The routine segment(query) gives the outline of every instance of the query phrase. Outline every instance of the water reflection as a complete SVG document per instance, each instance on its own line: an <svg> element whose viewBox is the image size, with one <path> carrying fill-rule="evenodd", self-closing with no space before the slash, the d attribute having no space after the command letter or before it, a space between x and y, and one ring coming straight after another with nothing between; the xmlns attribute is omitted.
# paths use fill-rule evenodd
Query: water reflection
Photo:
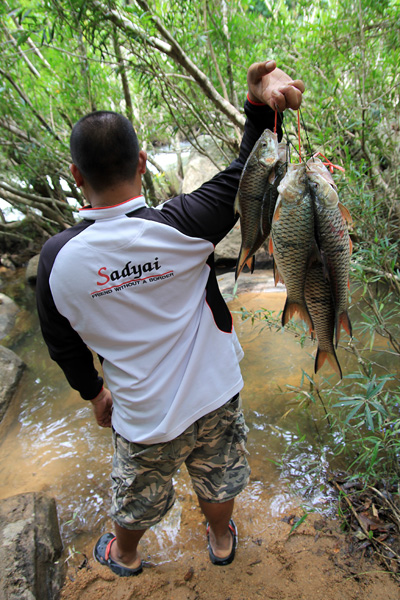
<svg viewBox="0 0 400 600"><path fill-rule="evenodd" d="M29 335L17 340L12 348L29 365L13 403L0 427L0 498L28 491L47 491L56 498L64 544L83 544L96 538L99 532L110 526L107 514L110 501L111 440L110 431L98 428L94 421L90 405L84 403L69 387L58 367L50 359L41 337L36 317L31 317ZM264 530L269 520L281 518L293 503L292 488L299 484L307 489L311 501L327 500L328 495L323 483L323 473L326 466L315 450L315 441L325 444L328 456L331 439L327 424L308 411L294 411L293 394L287 393L286 384L299 385L302 369L312 372L314 348L309 341L302 349L292 335L278 331L271 331L260 323L253 325L234 312L235 325L245 352L242 367L245 383L243 398L246 419L250 430L248 444L252 474L251 483L237 502L243 521L244 533L253 536ZM177 502L167 518L150 532L144 544L155 560L167 560L173 544L175 560L182 549L195 553L204 549L204 529L197 526L202 521L186 471L182 470L176 478ZM282 309L285 297L282 292L256 294L243 293L229 305L233 311L239 311L243 305L249 310L264 307L275 312ZM23 300L32 311L35 296L28 290ZM311 462L314 470L307 472L304 465ZM284 478L279 467L283 461L286 466Z"/></svg>

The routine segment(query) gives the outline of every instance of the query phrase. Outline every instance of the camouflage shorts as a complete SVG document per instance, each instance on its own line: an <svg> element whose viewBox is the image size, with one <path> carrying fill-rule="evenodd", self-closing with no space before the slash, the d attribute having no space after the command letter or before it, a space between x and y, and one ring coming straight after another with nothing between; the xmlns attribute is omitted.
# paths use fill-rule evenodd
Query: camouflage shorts
<svg viewBox="0 0 400 600"><path fill-rule="evenodd" d="M112 474L112 486L113 496L110 516L122 527L129 529L146 529L158 523L173 505L175 496L172 479L182 464L186 464L196 494L203 500L218 503L228 501L240 493L246 487L250 474L250 470L246 457L247 452L245 448L247 432L238 394L226 404L195 422L178 437L166 443L146 445L129 442L113 431L114 452Z"/></svg>

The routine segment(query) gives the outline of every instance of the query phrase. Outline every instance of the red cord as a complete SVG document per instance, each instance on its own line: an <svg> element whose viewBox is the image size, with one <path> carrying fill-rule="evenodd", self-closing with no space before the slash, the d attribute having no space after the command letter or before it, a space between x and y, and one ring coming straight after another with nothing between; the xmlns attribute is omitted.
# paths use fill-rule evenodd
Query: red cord
<svg viewBox="0 0 400 600"><path fill-rule="evenodd" d="M300 126L300 112L298 109L297 113L298 127L298 136L299 154L299 160L300 164L302 162L301 153L301 145Z"/></svg>
<svg viewBox="0 0 400 600"><path fill-rule="evenodd" d="M333 164L330 160L325 157L321 152L319 152L314 155L315 158L319 156L320 156L325 159L326 162L323 162L324 165L328 167L330 172L333 173L334 169L337 169L343 172L345 172L345 169L342 167L338 165Z"/></svg>
<svg viewBox="0 0 400 600"><path fill-rule="evenodd" d="M276 135L277 129L277 116L278 112L276 108L275 111L275 115L274 128L274 132Z"/></svg>

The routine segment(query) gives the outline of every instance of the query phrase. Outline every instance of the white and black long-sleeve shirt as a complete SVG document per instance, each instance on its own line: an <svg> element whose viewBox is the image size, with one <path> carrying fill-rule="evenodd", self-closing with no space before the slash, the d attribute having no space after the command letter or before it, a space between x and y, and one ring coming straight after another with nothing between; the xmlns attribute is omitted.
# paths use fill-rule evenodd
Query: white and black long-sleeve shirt
<svg viewBox="0 0 400 600"><path fill-rule="evenodd" d="M51 238L42 249L37 280L37 300L42 332L51 356L62 368L71 386L86 399L93 399L101 389L103 381L95 369L90 348L102 357L104 377L113 397L113 428L128 440L146 444L164 442L175 438L197 419L221 406L243 387L239 363L242 353L233 328L231 315L219 291L213 263L213 247L230 231L235 222L233 207L241 172L248 155L264 128L273 128L274 114L268 107L253 105L246 101L245 108L247 119L239 156L228 168L190 194L182 194L168 201L160 209L148 208L142 195L118 205L101 208L85 208L80 211L83 221Z"/></svg>

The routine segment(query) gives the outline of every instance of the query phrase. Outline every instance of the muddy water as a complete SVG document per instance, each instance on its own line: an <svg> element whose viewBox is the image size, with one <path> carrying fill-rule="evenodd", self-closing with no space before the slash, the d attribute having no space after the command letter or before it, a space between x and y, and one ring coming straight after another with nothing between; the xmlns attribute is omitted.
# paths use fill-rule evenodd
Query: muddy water
<svg viewBox="0 0 400 600"><path fill-rule="evenodd" d="M10 346L28 365L14 401L0 427L0 498L28 491L46 491L56 498L62 535L67 553L91 543L103 531L111 526L107 513L110 499L109 478L112 451L109 430L98 428L91 414L91 407L69 388L61 371L50 359L41 337L34 309L34 293L20 288L8 291L19 302L24 303L27 334ZM283 290L264 293L244 292L230 303L239 337L245 351L242 367L245 383L243 398L245 414L250 431L248 445L252 470L251 483L238 501L238 508L246 513L252 535L262 530L269 519L280 519L294 503L293 494L308 485L309 502L328 502L328 495L320 480L320 468L324 464L315 456L316 470L311 476L305 472L304 457L314 457L316 440L326 446L327 455L333 441L326 426L307 410L298 411L293 401L293 393L287 394L286 384L299 386L303 369L312 374L314 349L309 341L303 349L290 333L267 329L264 324L241 319L240 309L253 310L263 307L271 311L281 311L285 297ZM159 560L166 560L172 546L176 547L175 557L180 554L178 548L194 546L198 534L191 533L193 525L201 521L186 472L182 470L176 478L177 502L167 517L149 535L151 550ZM288 450L289 444L304 435L295 452ZM284 477L277 463L282 461L285 466ZM345 358L339 349L339 359L343 364ZM182 527L190 522L190 528Z"/></svg>

